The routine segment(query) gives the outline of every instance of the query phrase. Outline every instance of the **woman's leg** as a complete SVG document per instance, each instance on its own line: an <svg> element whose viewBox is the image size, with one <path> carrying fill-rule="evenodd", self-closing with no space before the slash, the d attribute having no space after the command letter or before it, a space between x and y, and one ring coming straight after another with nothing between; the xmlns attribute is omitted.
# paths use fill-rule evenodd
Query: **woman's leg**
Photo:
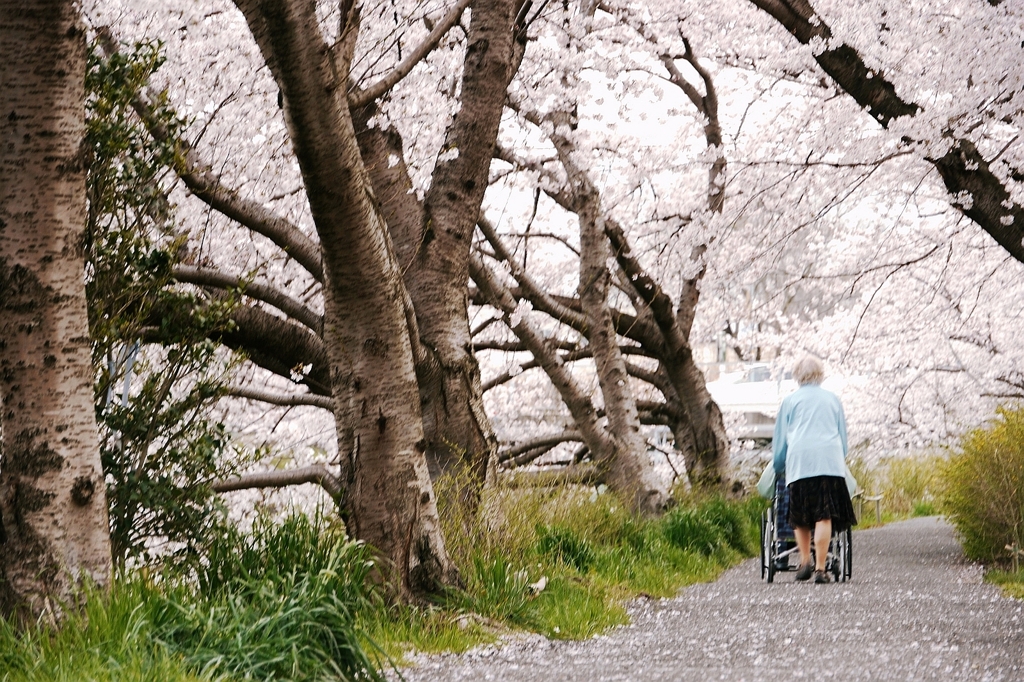
<svg viewBox="0 0 1024 682"><path fill-rule="evenodd" d="M800 566L811 564L811 529L803 527L793 526L800 558Z"/></svg>
<svg viewBox="0 0 1024 682"><path fill-rule="evenodd" d="M825 571L826 558L831 536L832 528L832 519L821 520L816 523L814 532L815 554L815 571ZM810 533L808 529L808 545Z"/></svg>

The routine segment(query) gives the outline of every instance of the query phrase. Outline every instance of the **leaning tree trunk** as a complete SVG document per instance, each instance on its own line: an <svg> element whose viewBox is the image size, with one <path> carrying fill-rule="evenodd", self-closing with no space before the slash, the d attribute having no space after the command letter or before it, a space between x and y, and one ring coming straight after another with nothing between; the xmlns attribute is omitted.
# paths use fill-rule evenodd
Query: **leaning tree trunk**
<svg viewBox="0 0 1024 682"><path fill-rule="evenodd" d="M473 353L468 317L469 254L485 191L506 96L506 89L518 59L513 30L518 0L493 0L474 4L468 31L460 94L460 108L448 130L440 159L434 169L430 188L424 200L417 225L405 227L392 225L398 248L409 259L401 261L415 310L425 354L419 373L428 461L433 476L465 466L471 473L468 479L482 485L496 453L497 440L484 409L479 367Z"/></svg>
<svg viewBox="0 0 1024 682"><path fill-rule="evenodd" d="M86 579L104 587L110 580L111 561L105 492L93 405L93 377L84 288L84 258L81 243L85 218L85 170L81 153L84 134L85 37L75 4L65 0L29 0L0 3L0 110L0 354L2 453L0 457L0 612L31 619L70 602L75 585Z"/></svg>
<svg viewBox="0 0 1024 682"><path fill-rule="evenodd" d="M684 455L691 482L711 486L728 485L729 443L721 411L708 392L703 372L696 364L689 341L689 328L684 328L670 298L634 255L623 230L613 219L605 220L605 232L611 243L616 259L639 297L645 302L650 316L660 333L657 338L651 336L642 342L658 359L671 384L673 395L665 397L673 401L677 415L672 426L677 448Z"/></svg>
<svg viewBox="0 0 1024 682"><path fill-rule="evenodd" d="M403 157L403 144L398 132L391 128L369 127L365 123L374 112L368 107L355 112L360 149L393 239L399 264L403 267L419 330L416 369L423 414L427 464L432 480L464 464L469 475L458 480L477 491L486 480L496 447L496 437L484 408L479 366L470 350L465 281L456 286L442 286L454 282L450 276L431 281L421 268L410 265L423 257L418 253L425 220L424 204L416 198ZM448 253L445 260L450 267L460 254Z"/></svg>
<svg viewBox="0 0 1024 682"><path fill-rule="evenodd" d="M406 597L435 592L458 579L445 549L425 458L421 413L401 273L357 146L354 126L345 97L349 66L358 28L355 10L342 19L341 42L333 52L320 35L314 4L300 0L236 0L282 92L287 124L323 250L325 310L324 339L329 355L331 387L335 403L350 533L372 545L391 565Z"/></svg>
<svg viewBox="0 0 1024 682"><path fill-rule="evenodd" d="M606 470L608 484L620 494L634 510L647 514L660 513L666 507L669 497L667 487L658 475L647 453L646 442L640 431L640 421L630 379L620 348L608 300L611 273L608 268L608 261L612 254L603 228L604 220L599 193L583 170L577 167L573 158L573 145L558 131L569 128L568 115L557 114L550 117L556 131L550 136L568 177L580 231L580 255L579 295L581 307L587 319L586 337L592 350L602 395L609 432L616 446L612 457L598 463Z"/></svg>

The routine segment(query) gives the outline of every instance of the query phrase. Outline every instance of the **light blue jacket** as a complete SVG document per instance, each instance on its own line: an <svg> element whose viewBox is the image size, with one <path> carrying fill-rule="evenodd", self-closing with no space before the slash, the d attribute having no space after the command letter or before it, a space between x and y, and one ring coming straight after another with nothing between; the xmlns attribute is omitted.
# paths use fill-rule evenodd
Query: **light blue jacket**
<svg viewBox="0 0 1024 682"><path fill-rule="evenodd" d="M774 467L778 474L785 473L787 485L799 479L819 476L846 476L845 460L848 450L845 416L839 397L815 384L806 384L783 400L776 421L773 439Z"/></svg>

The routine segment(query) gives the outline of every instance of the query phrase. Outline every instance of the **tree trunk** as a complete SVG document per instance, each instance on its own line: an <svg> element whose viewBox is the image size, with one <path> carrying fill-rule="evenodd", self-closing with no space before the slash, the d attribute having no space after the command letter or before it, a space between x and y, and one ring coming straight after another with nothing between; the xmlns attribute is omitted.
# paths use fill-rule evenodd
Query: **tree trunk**
<svg viewBox="0 0 1024 682"><path fill-rule="evenodd" d="M671 299L645 270L633 254L622 228L609 219L605 224L605 229L618 262L639 296L646 304L651 317L660 332L660 338L642 341L658 358L673 387L678 403L680 417L672 428L676 439L676 448L685 455L687 470L693 483L712 485L726 485L729 460L729 443L721 411L708 392L703 373L695 363L688 336L680 326L679 317L673 309Z"/></svg>
<svg viewBox="0 0 1024 682"><path fill-rule="evenodd" d="M483 483L496 455L497 441L483 407L480 371L471 348L467 293L469 252L482 203L514 61L514 40L515 0L491 0L473 4L463 70L459 111L451 124L424 203L424 216L417 237L418 248L409 262L405 277L415 306L422 341L429 350L435 370L421 375L425 430L428 436L428 460L438 473L460 466L469 467L475 480Z"/></svg>
<svg viewBox="0 0 1024 682"><path fill-rule="evenodd" d="M453 286L453 278L447 278L448 289L424 277L422 269L410 265L421 260L418 252L425 222L424 204L416 199L403 158L403 143L397 131L364 125L373 113L369 107L355 112L360 148L394 244L416 314L419 336L415 341L420 347L416 371L423 413L427 464L432 480L463 462L471 472L464 482L477 489L486 481L497 443L490 421L484 409L479 367L468 343L469 336L466 280ZM450 260L459 254L448 254Z"/></svg>
<svg viewBox="0 0 1024 682"><path fill-rule="evenodd" d="M339 49L333 51L322 41L313 4L299 0L236 0L282 92L286 119L323 251L325 310L324 341L328 349L332 393L335 401L350 533L374 547L390 564L407 598L433 592L457 580L440 532L434 495L427 470L421 414L401 272L358 149L354 127L345 96L352 50L358 30L355 10L343 17Z"/></svg>
<svg viewBox="0 0 1024 682"><path fill-rule="evenodd" d="M516 0L501 0L477 4L472 13L462 80L459 112L448 129L441 160L434 169L430 190L422 203L416 200L403 160L403 143L396 130L367 127L366 123L374 113L372 104L355 112L360 148L389 227L416 314L422 353L417 369L424 422L427 461L432 478L463 466L470 472L466 482L473 488L483 484L494 463L497 441L483 405L479 366L472 352L467 310L468 260L472 237L480 212L509 81L518 63L513 34ZM453 159L443 153L457 151Z"/></svg>
<svg viewBox="0 0 1024 682"><path fill-rule="evenodd" d="M713 487L729 485L729 440L725 428L722 412L707 390L703 372L695 363L689 343L680 346L661 361L679 395L685 417L672 426L677 448L684 455L687 471L693 484Z"/></svg>
<svg viewBox="0 0 1024 682"><path fill-rule="evenodd" d="M581 307L588 320L587 337L597 370L610 435L615 444L612 456L598 464L607 469L609 485L620 494L632 509L647 514L660 513L668 504L668 491L655 470L648 454L645 440L640 432L640 421L625 362L619 349L618 340L608 301L608 292L611 275L607 264L610 257L609 241L603 230L604 221L599 192L574 162L572 145L557 131L569 128L568 116L555 114L551 119L556 131L551 137L570 181L580 232L580 279L578 287Z"/></svg>
<svg viewBox="0 0 1024 682"><path fill-rule="evenodd" d="M29 619L50 612L73 599L74 586L85 579L105 587L110 580L111 558L105 493L93 404L93 377L84 288L84 258L81 245L85 215L85 172L81 152L85 130L84 111L85 38L75 3L62 0L29 0L0 3L0 131L0 382L2 442L0 461L0 612Z"/></svg>

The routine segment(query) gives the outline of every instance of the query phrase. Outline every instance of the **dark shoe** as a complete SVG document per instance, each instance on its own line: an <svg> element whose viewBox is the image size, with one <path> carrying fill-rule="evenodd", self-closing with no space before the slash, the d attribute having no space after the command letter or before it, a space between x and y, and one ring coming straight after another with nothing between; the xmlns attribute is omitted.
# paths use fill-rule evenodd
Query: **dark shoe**
<svg viewBox="0 0 1024 682"><path fill-rule="evenodd" d="M814 583L819 584L825 584L831 582L831 576L825 571L814 571Z"/></svg>
<svg viewBox="0 0 1024 682"><path fill-rule="evenodd" d="M777 572L789 571L789 562L788 557L781 559L777 559L774 564L774 567Z"/></svg>
<svg viewBox="0 0 1024 682"><path fill-rule="evenodd" d="M801 565L797 571L795 579L798 581L805 581L809 579L812 575L813 571L813 565L808 563L808 564Z"/></svg>

